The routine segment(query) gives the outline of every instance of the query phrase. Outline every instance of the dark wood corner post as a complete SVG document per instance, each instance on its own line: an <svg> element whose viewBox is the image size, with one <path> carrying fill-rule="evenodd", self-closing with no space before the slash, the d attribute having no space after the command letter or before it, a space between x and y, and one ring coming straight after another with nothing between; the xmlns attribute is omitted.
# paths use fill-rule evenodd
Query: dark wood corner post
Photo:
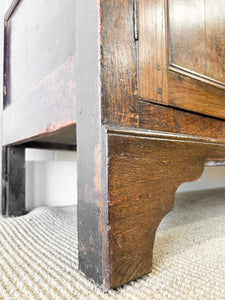
<svg viewBox="0 0 225 300"><path fill-rule="evenodd" d="M77 121L78 192L78 228L79 250L79 268L89 277L94 278L95 282L107 288L112 287L109 257L109 219L108 204L109 196L108 187L109 183L108 174L108 134L104 124L111 124L117 126L129 126L133 127L138 125L137 77L136 58L136 48L133 29L134 7L132 0L124 1L117 0L113 2L109 0L101 1L86 0L76 2L76 15L77 27L83 30L77 30L76 39L76 87Z"/></svg>
<svg viewBox="0 0 225 300"><path fill-rule="evenodd" d="M22 146L13 146L9 147L2 147L2 189L1 214L7 216L19 216L25 214L25 148Z"/></svg>

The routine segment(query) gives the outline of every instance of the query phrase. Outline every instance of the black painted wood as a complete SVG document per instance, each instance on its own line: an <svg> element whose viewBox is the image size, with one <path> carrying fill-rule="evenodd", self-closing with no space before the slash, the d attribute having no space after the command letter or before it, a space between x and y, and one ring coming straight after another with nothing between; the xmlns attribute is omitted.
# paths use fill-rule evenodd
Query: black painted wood
<svg viewBox="0 0 225 300"><path fill-rule="evenodd" d="M7 216L19 216L25 214L25 148L22 146L15 146L13 147L8 147L4 148L4 162L3 166L4 166L3 170L4 182L3 188L4 194L4 198L3 196L4 201L3 214Z"/></svg>
<svg viewBox="0 0 225 300"><path fill-rule="evenodd" d="M6 147L2 147L2 166L2 173L1 190L1 215L5 215L6 214L7 196L7 149Z"/></svg>

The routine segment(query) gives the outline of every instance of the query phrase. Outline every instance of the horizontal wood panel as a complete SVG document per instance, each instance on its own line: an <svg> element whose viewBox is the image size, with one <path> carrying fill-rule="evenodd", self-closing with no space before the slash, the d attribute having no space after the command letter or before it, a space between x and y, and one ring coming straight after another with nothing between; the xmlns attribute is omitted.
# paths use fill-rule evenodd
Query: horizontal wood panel
<svg viewBox="0 0 225 300"><path fill-rule="evenodd" d="M169 105L204 114L225 119L225 90L217 88L213 86L203 83L198 80L172 72L168 72L168 93Z"/></svg>
<svg viewBox="0 0 225 300"><path fill-rule="evenodd" d="M3 111L3 145L7 145L25 141L44 134L48 134L56 131L61 128L63 128L76 123L76 112L75 89L75 61L73 59L68 61L42 80L38 85L34 87L30 93L19 102L10 105Z"/></svg>
<svg viewBox="0 0 225 300"><path fill-rule="evenodd" d="M67 0L63 1L59 0L37 0L33 1L27 0L20 0L19 4L10 17L8 21L6 36L8 48L7 46L8 68L5 70L8 81L6 86L7 92L7 103L11 103L21 101L26 94L43 79L75 54L75 34L76 30L75 21L75 0Z"/></svg>
<svg viewBox="0 0 225 300"><path fill-rule="evenodd" d="M58 147L65 146L63 147L70 146L76 146L76 124L72 124L72 125L65 127L54 132L45 134L40 137L36 138L30 142L30 145L34 145L34 144L38 145L39 143L40 147L42 145L58 145Z"/></svg>
<svg viewBox="0 0 225 300"><path fill-rule="evenodd" d="M222 141L225 143L225 125L223 120L216 119L200 115L182 111L180 110L144 101L140 101L140 127L143 128L152 130L183 134L201 137L205 137L209 139L209 140Z"/></svg>

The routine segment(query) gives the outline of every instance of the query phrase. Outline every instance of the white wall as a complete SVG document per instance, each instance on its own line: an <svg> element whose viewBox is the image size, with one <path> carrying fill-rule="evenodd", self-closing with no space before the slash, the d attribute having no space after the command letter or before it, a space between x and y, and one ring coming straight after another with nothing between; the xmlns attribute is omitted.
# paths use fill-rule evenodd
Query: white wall
<svg viewBox="0 0 225 300"><path fill-rule="evenodd" d="M76 152L68 151L54 151L42 150L26 149L26 206L28 210L40 206L48 205L51 206L58 206L73 205L77 203L76 193L77 195L76 170ZM179 187L178 192L225 187L225 166L220 167L206 167L201 177L198 181L183 184Z"/></svg>
<svg viewBox="0 0 225 300"><path fill-rule="evenodd" d="M206 166L201 177L196 181L182 184L178 189L177 192L185 192L197 190L211 189L216 188L225 188L225 166Z"/></svg>
<svg viewBox="0 0 225 300"><path fill-rule="evenodd" d="M54 151L46 150L26 149L26 207L28 210L40 206L58 206L73 205L77 203L76 194L77 196L76 159L76 152L70 151Z"/></svg>

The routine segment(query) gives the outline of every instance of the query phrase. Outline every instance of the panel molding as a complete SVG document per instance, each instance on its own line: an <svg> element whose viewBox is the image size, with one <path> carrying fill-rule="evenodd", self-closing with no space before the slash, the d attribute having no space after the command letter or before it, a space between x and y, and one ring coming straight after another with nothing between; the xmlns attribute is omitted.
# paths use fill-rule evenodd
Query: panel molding
<svg viewBox="0 0 225 300"><path fill-rule="evenodd" d="M172 51L171 40L170 19L170 14L168 2L170 0L164 0L165 10L165 22L166 26L165 27L167 31L166 38L167 38L166 43L167 43L166 47L167 49L168 65L167 70L172 72L177 73L183 76L189 77L190 79L197 80L203 83L220 89L225 90L225 82L222 82L217 80L213 78L200 73L194 71L190 69L183 67L172 62Z"/></svg>
<svg viewBox="0 0 225 300"><path fill-rule="evenodd" d="M205 84L210 85L217 88L224 90L225 90L225 83L215 80L214 79L199 73L193 71L177 65L172 63L168 66L168 71L171 71L190 78L194 80L196 80L200 81Z"/></svg>

